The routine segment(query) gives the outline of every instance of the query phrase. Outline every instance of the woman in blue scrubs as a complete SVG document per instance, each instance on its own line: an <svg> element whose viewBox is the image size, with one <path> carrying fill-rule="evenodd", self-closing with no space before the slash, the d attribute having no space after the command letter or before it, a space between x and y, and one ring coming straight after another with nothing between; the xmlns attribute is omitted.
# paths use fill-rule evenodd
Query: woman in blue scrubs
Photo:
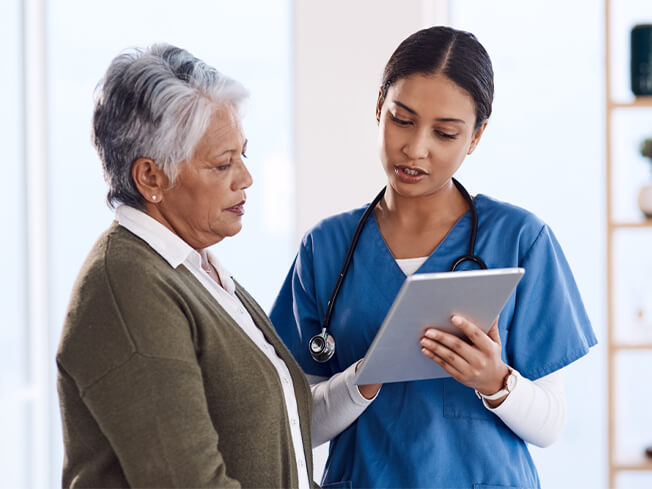
<svg viewBox="0 0 652 489"><path fill-rule="evenodd" d="M586 354L596 340L564 254L549 227L530 212L481 194L467 198L452 178L466 156L478 145L492 110L493 72L488 54L472 34L440 26L419 31L402 42L386 64L377 104L380 161L387 176L387 189L365 222L338 297L329 328L337 347L333 358L321 364L311 357L307 342L320 331L333 288L353 234L366 206L323 220L304 236L298 254L270 314L277 330L313 382L320 381L321 396L315 396L314 439L332 439L323 482L324 487L538 488L541 484L525 442L546 446L556 439L564 424L565 403L560 369ZM522 267L527 271L488 335L460 316L451 319L471 341L467 343L440 331L428 329L421 340L422 353L450 372L450 378L385 384L381 389L369 385L372 401L361 402L349 385L349 396L329 394L329 389L364 356L407 274L449 271L451 263L466 252L473 225L471 206L477 210L477 236L474 252L489 268ZM476 263L466 260L458 269L479 268ZM350 416L344 424L336 421Z"/></svg>

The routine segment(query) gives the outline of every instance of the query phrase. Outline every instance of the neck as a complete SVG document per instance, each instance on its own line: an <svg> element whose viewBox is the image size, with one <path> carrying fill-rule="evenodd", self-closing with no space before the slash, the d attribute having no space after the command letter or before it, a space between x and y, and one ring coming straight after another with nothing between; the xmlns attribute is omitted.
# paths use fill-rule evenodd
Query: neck
<svg viewBox="0 0 652 489"><path fill-rule="evenodd" d="M216 236L210 236L211 240L206 239L207 235L199 233L193 233L189 227L184 222L174 218L174 213L168 213L164 201L157 204L145 203L145 209L143 210L146 214L160 223L183 240L194 249L199 252L204 249L217 243L224 238L214 239Z"/></svg>
<svg viewBox="0 0 652 489"><path fill-rule="evenodd" d="M393 223L397 226L407 229L421 229L428 227L428 223L439 223L443 221L457 221L468 209L469 205L450 179L441 187L432 193L415 197L402 195L396 192L390 185L376 209L376 215L379 220Z"/></svg>

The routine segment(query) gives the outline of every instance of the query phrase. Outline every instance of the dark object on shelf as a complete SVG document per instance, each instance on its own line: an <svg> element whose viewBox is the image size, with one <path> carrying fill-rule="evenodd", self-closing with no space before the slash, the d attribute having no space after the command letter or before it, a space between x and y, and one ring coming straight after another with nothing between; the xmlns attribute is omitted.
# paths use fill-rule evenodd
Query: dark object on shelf
<svg viewBox="0 0 652 489"><path fill-rule="evenodd" d="M652 164L652 137L648 138L647 138L641 142L640 149L641 155L645 157L650 159Z"/></svg>
<svg viewBox="0 0 652 489"><path fill-rule="evenodd" d="M652 445L646 447L645 453L648 458L652 459Z"/></svg>
<svg viewBox="0 0 652 489"><path fill-rule="evenodd" d="M631 32L631 86L632 92L636 95L652 95L652 24L643 24L634 26Z"/></svg>
<svg viewBox="0 0 652 489"><path fill-rule="evenodd" d="M647 219L652 219L652 183L641 186L638 197L638 203L639 207ZM641 143L640 148L641 155L649 159L652 166L652 138L647 138Z"/></svg>

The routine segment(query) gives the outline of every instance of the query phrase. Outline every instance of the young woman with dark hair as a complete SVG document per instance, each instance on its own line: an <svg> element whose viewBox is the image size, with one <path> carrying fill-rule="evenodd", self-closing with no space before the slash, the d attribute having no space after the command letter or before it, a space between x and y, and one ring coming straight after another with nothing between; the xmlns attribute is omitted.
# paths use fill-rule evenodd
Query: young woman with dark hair
<svg viewBox="0 0 652 489"><path fill-rule="evenodd" d="M526 443L547 446L559 436L565 421L565 400L560 369L586 354L596 340L570 269L550 228L528 211L481 194L471 197L453 177L467 155L475 150L488 123L493 101L493 69L487 52L471 33L440 26L418 31L400 44L386 65L376 109L380 160L387 177L387 187L372 204L324 220L304 236L298 253L271 313L272 322L313 383L330 379L318 387L327 394L314 397L312 430L314 442L332 439L322 487L420 487L455 488L540 487L540 482ZM328 394L328 385L352 383L351 371L366 352L404 280L411 274L482 268L524 267L526 273L488 334L464 318L453 315L452 322L470 339L468 343L436 329L427 329L420 341L423 353L450 373L448 378L387 384L370 388L371 400L355 414L351 399ZM325 362L314 361L309 340L321 332L329 301L355 230L367 210L328 328L337 343L336 353Z"/></svg>

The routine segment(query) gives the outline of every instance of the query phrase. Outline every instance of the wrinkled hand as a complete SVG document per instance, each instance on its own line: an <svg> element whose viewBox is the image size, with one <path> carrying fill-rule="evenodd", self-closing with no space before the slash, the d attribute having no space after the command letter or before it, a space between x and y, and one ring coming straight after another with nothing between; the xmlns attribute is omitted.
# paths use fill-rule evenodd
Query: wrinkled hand
<svg viewBox="0 0 652 489"><path fill-rule="evenodd" d="M452 324L459 328L470 341L470 343L452 334L433 328L427 328L420 342L423 354L437 363L454 378L466 386L476 389L483 394L488 395L494 394L503 387L503 381L509 370L501 358L502 347L497 325L498 317L494 322L490 330L486 334L473 323L458 315L453 315L451 319Z"/></svg>

